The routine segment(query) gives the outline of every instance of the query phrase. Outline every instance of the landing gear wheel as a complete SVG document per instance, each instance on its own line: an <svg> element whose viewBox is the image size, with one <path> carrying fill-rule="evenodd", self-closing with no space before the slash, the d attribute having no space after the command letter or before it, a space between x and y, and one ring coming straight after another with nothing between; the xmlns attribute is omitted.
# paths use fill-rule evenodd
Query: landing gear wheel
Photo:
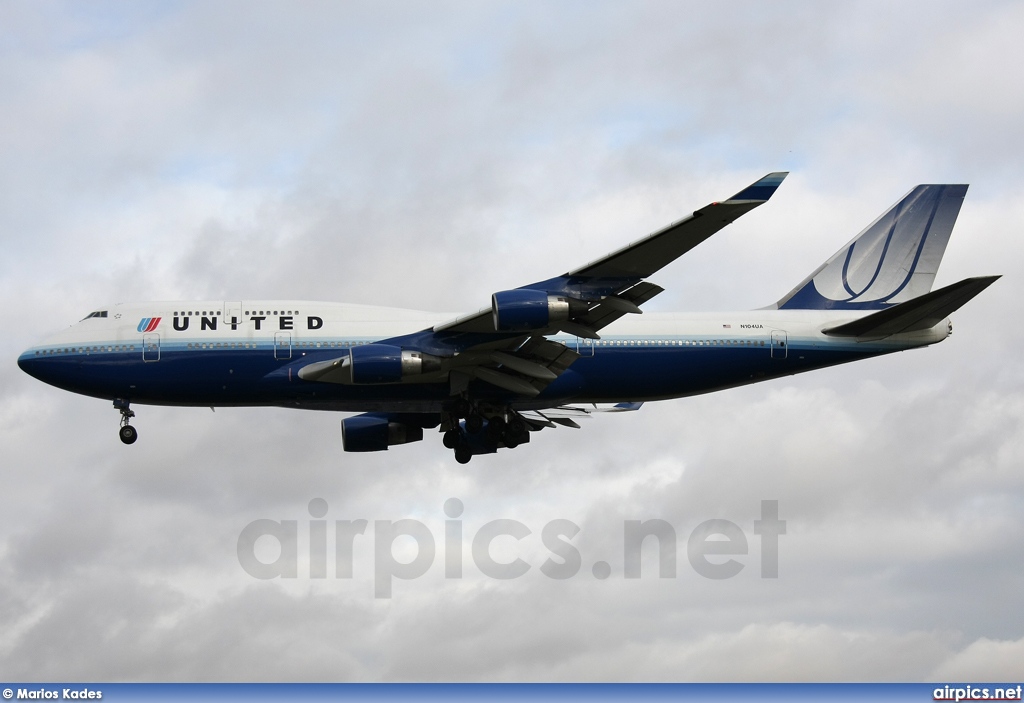
<svg viewBox="0 0 1024 703"><path fill-rule="evenodd" d="M512 427L508 427L503 434L503 442L506 447L510 449L516 448L520 443L519 439L522 433L515 431Z"/></svg>
<svg viewBox="0 0 1024 703"><path fill-rule="evenodd" d="M503 418L499 416L488 419L486 431L486 438L492 442L497 442L500 440L505 429L506 424Z"/></svg>
<svg viewBox="0 0 1024 703"><path fill-rule="evenodd" d="M133 443L137 440L138 434L135 428L130 425L123 425L119 431L119 436L122 442L127 445Z"/></svg>
<svg viewBox="0 0 1024 703"><path fill-rule="evenodd" d="M455 449L458 445L460 437L459 430L454 429L444 432L442 440L444 446L449 449Z"/></svg>
<svg viewBox="0 0 1024 703"><path fill-rule="evenodd" d="M515 416L509 421L508 426L509 430L517 435L520 435L528 430L527 424L519 415Z"/></svg>
<svg viewBox="0 0 1024 703"><path fill-rule="evenodd" d="M528 440L528 426L525 420L517 414L511 417L504 429L502 436L502 440L507 448L514 448Z"/></svg>
<svg viewBox="0 0 1024 703"><path fill-rule="evenodd" d="M483 429L484 421L483 417L476 413L472 413L465 419L465 424L467 431L473 434L477 434Z"/></svg>
<svg viewBox="0 0 1024 703"><path fill-rule="evenodd" d="M135 442L138 435L136 429L129 424L131 418L135 417L135 413L130 408L130 401L123 399L115 399L113 402L114 407L118 410L121 416L119 435L121 441L125 444L131 444Z"/></svg>
<svg viewBox="0 0 1024 703"><path fill-rule="evenodd" d="M467 447L461 446L455 449L455 458L458 463L463 464L468 464L472 458L472 451Z"/></svg>

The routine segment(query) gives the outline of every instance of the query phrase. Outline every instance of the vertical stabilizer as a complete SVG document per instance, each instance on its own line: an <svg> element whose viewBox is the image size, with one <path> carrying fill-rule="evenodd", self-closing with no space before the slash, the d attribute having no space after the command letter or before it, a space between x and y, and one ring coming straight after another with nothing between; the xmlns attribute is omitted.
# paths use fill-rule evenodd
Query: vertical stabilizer
<svg viewBox="0 0 1024 703"><path fill-rule="evenodd" d="M952 184L948 185L919 185L866 228L852 241L828 260L776 305L781 309L883 309L915 298L929 292L967 190L967 185Z"/></svg>

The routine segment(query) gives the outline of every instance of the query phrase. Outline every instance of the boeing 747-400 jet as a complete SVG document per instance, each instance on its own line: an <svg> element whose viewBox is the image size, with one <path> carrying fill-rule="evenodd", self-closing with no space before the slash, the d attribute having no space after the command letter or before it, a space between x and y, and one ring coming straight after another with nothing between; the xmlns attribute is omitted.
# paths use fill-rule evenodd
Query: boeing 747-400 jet
<svg viewBox="0 0 1024 703"><path fill-rule="evenodd" d="M918 185L774 305L739 313L642 313L641 306L664 290L646 279L773 195L787 174L773 172L728 199L709 204L681 220L612 254L556 277L491 295L490 307L460 316L379 307L293 300L124 303L106 306L19 356L18 365L32 376L63 389L112 401L121 414L120 439L128 445L137 440L130 404L197 406L274 406L364 413L341 420L343 447L352 452L376 451L423 439L425 429L437 429L459 462L528 442L533 432L558 426L579 427L575 419L599 410L632 411L644 402L701 394L940 342L952 332L948 316L999 277L969 278L932 292L933 281L967 189L967 185Z"/></svg>

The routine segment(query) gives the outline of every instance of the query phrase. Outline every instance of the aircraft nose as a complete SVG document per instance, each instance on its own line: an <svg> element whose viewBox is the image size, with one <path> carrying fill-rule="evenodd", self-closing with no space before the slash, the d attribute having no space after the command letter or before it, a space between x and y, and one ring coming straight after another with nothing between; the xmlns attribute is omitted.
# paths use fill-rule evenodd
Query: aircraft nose
<svg viewBox="0 0 1024 703"><path fill-rule="evenodd" d="M38 377L38 361L33 351L29 350L20 355L17 361L19 367L25 372L34 377Z"/></svg>

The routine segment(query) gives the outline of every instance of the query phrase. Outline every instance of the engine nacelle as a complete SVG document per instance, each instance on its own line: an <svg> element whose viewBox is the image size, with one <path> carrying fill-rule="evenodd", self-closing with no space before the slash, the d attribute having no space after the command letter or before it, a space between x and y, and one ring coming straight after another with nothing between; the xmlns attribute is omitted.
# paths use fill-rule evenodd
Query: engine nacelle
<svg viewBox="0 0 1024 703"><path fill-rule="evenodd" d="M495 329L499 331L522 331L542 329L550 326L554 323L568 320L570 316L570 299L549 294L545 291L528 289L517 289L493 293L492 298L492 312Z"/></svg>
<svg viewBox="0 0 1024 703"><path fill-rule="evenodd" d="M343 419L341 424L343 448L347 452L366 452L387 450L391 445L401 444L423 440L423 427L389 420L387 416L364 414Z"/></svg>
<svg viewBox="0 0 1024 703"><path fill-rule="evenodd" d="M400 382L405 377L441 370L441 363L439 358L422 352L405 350L393 345L371 344L351 347L348 363L351 370L351 379L353 384L372 384Z"/></svg>

